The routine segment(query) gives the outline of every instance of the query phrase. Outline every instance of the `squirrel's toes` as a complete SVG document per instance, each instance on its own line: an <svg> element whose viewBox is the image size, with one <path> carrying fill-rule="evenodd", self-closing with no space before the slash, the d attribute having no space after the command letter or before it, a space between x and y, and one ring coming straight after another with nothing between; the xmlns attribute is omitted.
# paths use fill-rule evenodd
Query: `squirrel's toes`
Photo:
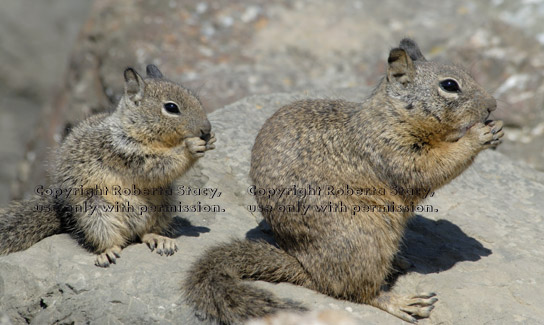
<svg viewBox="0 0 544 325"><path fill-rule="evenodd" d="M116 259L120 257L121 247L117 246L113 246L97 256L95 261L95 265L97 266L104 267L109 267L111 263L112 264L116 264Z"/></svg>
<svg viewBox="0 0 544 325"><path fill-rule="evenodd" d="M203 156L204 156L204 152L206 151L206 141L201 139L202 138L195 137L193 138L187 138L185 141L187 147L189 151L195 158L199 158Z"/></svg>
<svg viewBox="0 0 544 325"><path fill-rule="evenodd" d="M434 303L438 300L435 293L426 293L413 296L400 296L387 292L383 292L370 303L372 305L383 310L408 322L417 323L417 318L425 318L429 317L431 312L434 308Z"/></svg>
<svg viewBox="0 0 544 325"><path fill-rule="evenodd" d="M206 150L211 150L215 149L215 144L216 140L214 132L211 132L211 138L207 141L206 146Z"/></svg>
<svg viewBox="0 0 544 325"><path fill-rule="evenodd" d="M166 237L150 233L152 234L146 234L141 238L142 242L147 244L151 251L155 250L159 255L163 255L169 256L174 254L178 249L177 245L174 239Z"/></svg>

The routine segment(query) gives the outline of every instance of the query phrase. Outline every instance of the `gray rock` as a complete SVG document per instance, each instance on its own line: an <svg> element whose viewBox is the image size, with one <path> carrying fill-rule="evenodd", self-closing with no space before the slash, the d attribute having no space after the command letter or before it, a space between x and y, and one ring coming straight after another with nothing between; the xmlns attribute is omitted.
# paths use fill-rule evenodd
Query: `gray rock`
<svg viewBox="0 0 544 325"><path fill-rule="evenodd" d="M54 323L127 324L199 324L190 308L184 303L180 293L180 284L188 268L206 248L233 238L269 236L262 231L261 216L248 212L247 206L256 202L247 192L250 151L255 135L267 117L283 104L304 96L319 97L314 94L277 94L249 97L210 114L210 118L217 135L217 149L209 153L186 175L178 181L178 186L218 188L222 195L212 199L200 196L183 195L178 198L183 204L218 205L225 212L179 213L176 218L177 241L180 251L168 258L151 252L144 244L134 244L124 249L118 263L107 269L95 267L93 256L81 248L67 235L58 235L45 239L26 251L0 257L0 323L50 324ZM480 154L473 166L426 202L439 211L418 214L410 225L406 235L404 250L414 264L407 274L399 276L393 288L394 292L405 293L436 291L440 299L429 320L422 320L421 324L484 324L539 324L544 318L542 295L544 288L544 239L544 211L541 206L544 195L544 175L493 151L487 151ZM400 320L373 307L337 300L301 287L288 284L274 284L258 282L259 286L269 289L277 295L302 302L310 308L343 310L362 323L399 324ZM369 90L350 89L330 92L326 96L360 100Z"/></svg>

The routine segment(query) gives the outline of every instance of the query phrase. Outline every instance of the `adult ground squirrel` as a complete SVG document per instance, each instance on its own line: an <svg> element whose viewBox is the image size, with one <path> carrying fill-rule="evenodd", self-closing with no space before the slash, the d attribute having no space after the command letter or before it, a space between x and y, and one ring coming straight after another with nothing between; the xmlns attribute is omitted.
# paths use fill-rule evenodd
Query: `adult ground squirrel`
<svg viewBox="0 0 544 325"><path fill-rule="evenodd" d="M0 210L0 255L26 249L45 237L62 232L69 232L85 247L97 254L96 265L106 267L115 262L120 252L128 243L140 240L160 254L171 255L178 249L174 240L160 235L171 221L171 216L160 207L167 207L172 182L186 171L207 150L213 149L215 140L210 124L199 100L192 92L164 78L157 66L148 65L146 79L142 78L133 68L127 68L124 73L125 91L114 113L95 115L85 120L72 130L58 149L51 172L52 186L46 188L37 187L37 196L28 201L11 203L7 208Z"/></svg>
<svg viewBox="0 0 544 325"><path fill-rule="evenodd" d="M250 176L258 190L256 199L279 247L260 241L239 240L210 249L192 266L183 287L186 298L198 311L214 321L229 324L291 308L300 309L299 305L276 298L269 293L244 283L240 279L250 279L297 284L337 298L375 306L409 322L429 316L436 299L434 292L402 297L382 289L387 277L391 274L407 222L414 214L412 208L423 200L428 193L449 182L469 166L480 151L498 145L503 134L501 121L488 121L491 111L496 109L496 101L463 70L456 66L427 61L414 41L405 39L389 53L387 72L369 98L360 103L337 100L301 100L281 108L265 122L256 139L252 151Z"/></svg>

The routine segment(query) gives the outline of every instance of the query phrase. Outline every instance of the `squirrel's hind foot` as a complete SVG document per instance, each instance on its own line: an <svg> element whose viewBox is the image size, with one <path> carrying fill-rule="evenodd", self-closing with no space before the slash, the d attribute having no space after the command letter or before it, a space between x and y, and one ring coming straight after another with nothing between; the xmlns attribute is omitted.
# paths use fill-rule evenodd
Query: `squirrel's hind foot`
<svg viewBox="0 0 544 325"><path fill-rule="evenodd" d="M430 316L430 312L434 309L434 303L438 300L435 293L425 293L412 296L401 296L386 292L382 292L379 296L374 299L370 304L406 321L412 323L417 323L417 318L426 318Z"/></svg>
<svg viewBox="0 0 544 325"><path fill-rule="evenodd" d="M169 256L173 254L178 251L177 245L174 239L166 237L151 233L143 235L141 239L143 243L147 244L148 247L153 251L155 250L160 256L164 255Z"/></svg>
<svg viewBox="0 0 544 325"><path fill-rule="evenodd" d="M102 253L96 256L95 265L101 267L109 267L111 263L112 264L116 264L116 259L120 257L120 253L122 249L121 247L116 245L108 249L107 249Z"/></svg>

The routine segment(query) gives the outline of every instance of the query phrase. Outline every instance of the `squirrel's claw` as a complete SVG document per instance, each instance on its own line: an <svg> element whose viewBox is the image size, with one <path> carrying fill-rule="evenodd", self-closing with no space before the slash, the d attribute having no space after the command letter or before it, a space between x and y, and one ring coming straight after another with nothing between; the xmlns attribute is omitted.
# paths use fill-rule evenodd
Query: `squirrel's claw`
<svg viewBox="0 0 544 325"><path fill-rule="evenodd" d="M203 156L204 156L204 152L206 151L206 145L207 145L206 141L201 139L202 138L195 137L191 138L188 138L184 141L189 151L194 157L199 158Z"/></svg>
<svg viewBox="0 0 544 325"><path fill-rule="evenodd" d="M201 138L195 137L185 139L185 143L189 151L194 157L199 158L204 156L205 151L211 150L215 149L215 144L216 140L215 135L212 131L210 134L210 138L206 141Z"/></svg>
<svg viewBox="0 0 544 325"><path fill-rule="evenodd" d="M430 316L430 312L434 309L434 303L439 300L435 297L437 293L425 293L412 296L400 296L387 292L383 292L370 303L370 304L404 320L411 323L417 323L417 318L426 318Z"/></svg>
<svg viewBox="0 0 544 325"><path fill-rule="evenodd" d="M209 140L207 141L206 145L206 149L209 150L215 149L215 144L216 140L214 132L210 132L211 136Z"/></svg>
<svg viewBox="0 0 544 325"><path fill-rule="evenodd" d="M95 265L101 267L108 267L112 264L116 264L116 259L121 257L120 256L121 248L120 246L113 246L97 256L95 261Z"/></svg>
<svg viewBox="0 0 544 325"><path fill-rule="evenodd" d="M472 127L469 131L480 145L485 149L495 147L502 142L501 138L504 136L503 125L503 121L487 121L484 123L478 123Z"/></svg>
<svg viewBox="0 0 544 325"><path fill-rule="evenodd" d="M155 234L145 234L141 239L143 243L146 243L149 248L153 251L155 250L159 255L163 255L170 256L177 252L178 248L176 243L174 239L173 239Z"/></svg>
<svg viewBox="0 0 544 325"><path fill-rule="evenodd" d="M485 125L488 129L488 130L485 134L489 140L483 144L487 147L492 147L492 148L497 146L502 142L501 138L504 136L503 125L503 121L498 120L500 121L486 121Z"/></svg>

